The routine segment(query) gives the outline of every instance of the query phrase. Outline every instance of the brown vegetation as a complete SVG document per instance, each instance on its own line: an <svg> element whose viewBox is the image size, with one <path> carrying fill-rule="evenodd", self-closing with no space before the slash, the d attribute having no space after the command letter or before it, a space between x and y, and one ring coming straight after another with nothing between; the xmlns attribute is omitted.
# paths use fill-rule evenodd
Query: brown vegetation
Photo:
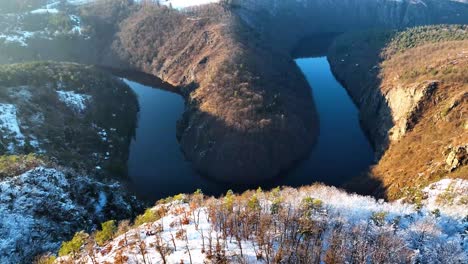
<svg viewBox="0 0 468 264"><path fill-rule="evenodd" d="M438 85L435 91L428 99L421 103L408 124L408 133L398 141L393 142L373 171L375 175L383 180L383 184L388 187L387 194L390 198L399 198L402 189L423 186L445 177L455 177L468 179L468 173L463 169L450 173L445 170L445 150L450 146L461 146L468 143L467 123L468 113L468 41L459 41L435 44L430 44L408 50L389 59L382 64L382 91L401 86L408 86L434 80Z"/></svg>
<svg viewBox="0 0 468 264"><path fill-rule="evenodd" d="M331 49L330 60L337 75L345 84L351 95L360 108L364 126L382 157L371 171L371 180L380 182L379 194L394 199L404 196L413 196L424 186L445 177L457 177L466 179L468 175L464 166L451 171L446 170L446 150L450 147L464 146L468 143L467 125L468 103L468 31L466 26L443 26L418 27L401 32L365 32L349 34L339 38ZM362 178L357 182L361 185L369 185L369 181ZM357 183L350 183L352 187Z"/></svg>
<svg viewBox="0 0 468 264"><path fill-rule="evenodd" d="M316 122L312 97L306 81L288 54L276 53L261 43L261 37L247 27L231 10L219 5L206 6L192 9L184 13L164 7L145 5L122 22L118 38L114 43L114 50L118 52L122 61L128 61L136 68L155 75L175 85L184 86L183 91L187 99L187 110L178 126L178 136L187 158L194 162L195 167L203 173L223 181L246 182L254 182L274 176L308 153L315 138Z"/></svg>

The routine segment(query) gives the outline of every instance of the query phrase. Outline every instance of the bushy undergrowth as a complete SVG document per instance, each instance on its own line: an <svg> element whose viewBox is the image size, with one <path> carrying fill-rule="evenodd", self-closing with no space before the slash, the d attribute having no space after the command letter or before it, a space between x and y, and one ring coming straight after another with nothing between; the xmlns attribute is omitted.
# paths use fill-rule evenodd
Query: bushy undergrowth
<svg viewBox="0 0 468 264"><path fill-rule="evenodd" d="M31 169L49 164L51 162L46 161L44 157L34 154L29 154L27 155L4 155L0 156L0 181L2 178L15 176L23 173Z"/></svg>
<svg viewBox="0 0 468 264"><path fill-rule="evenodd" d="M390 204L367 197L347 194L334 188L317 185L299 189L285 188L277 188L267 193L261 190L251 191L238 195L230 191L224 196L217 199L204 196L200 191L187 197L186 201L176 200L166 203L163 199L153 210L160 210L162 218L145 224L137 223L133 226L129 226L127 221L121 223L125 228L118 228L127 231L106 244L97 243L102 246L95 250L81 250L80 254L70 259L61 259L62 263L73 260L78 261L91 257L97 262L114 261L129 259L170 263L174 254L182 259L184 255L196 255L195 263L253 263L257 261L264 263L435 263L442 263L449 258L452 263L462 263L467 260L463 238L464 227L463 212L455 213L455 216L449 216L441 209L431 210L427 208L397 203ZM95 242L89 240L87 248L92 248ZM150 209L143 214L149 215Z"/></svg>
<svg viewBox="0 0 468 264"><path fill-rule="evenodd" d="M385 57L389 57L397 53L426 44L443 42L448 41L468 40L468 25L433 25L431 26L424 26L409 28L403 31L400 31L393 33L390 42L386 46L384 53Z"/></svg>

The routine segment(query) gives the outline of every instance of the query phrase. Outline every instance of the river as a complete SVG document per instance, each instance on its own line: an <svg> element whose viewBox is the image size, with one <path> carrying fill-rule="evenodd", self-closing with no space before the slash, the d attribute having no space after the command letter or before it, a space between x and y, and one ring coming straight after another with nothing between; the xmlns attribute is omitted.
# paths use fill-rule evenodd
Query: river
<svg viewBox="0 0 468 264"><path fill-rule="evenodd" d="M345 90L333 75L326 57L298 58L296 62L311 86L320 120L320 132L317 144L309 157L297 164L295 168L273 180L258 184L265 189L284 185L295 187L311 184L317 182L338 186L367 170L374 160L373 150L360 126L358 110ZM135 139L131 143L129 166L130 187L141 199L155 200L180 193L189 193L201 188L205 194L218 195L225 193L229 189L240 192L248 188L255 188L259 186L245 186L231 185L212 181L197 174L192 168L189 162L185 161L176 138L176 123L183 113L184 103L181 96L174 93L126 80L127 84L135 91L139 99L140 107L138 126Z"/></svg>

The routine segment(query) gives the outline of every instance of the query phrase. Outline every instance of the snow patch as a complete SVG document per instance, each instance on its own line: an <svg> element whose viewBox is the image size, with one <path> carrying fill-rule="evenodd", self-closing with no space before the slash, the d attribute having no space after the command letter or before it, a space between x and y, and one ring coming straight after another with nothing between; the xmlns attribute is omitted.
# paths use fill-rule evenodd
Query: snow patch
<svg viewBox="0 0 468 264"><path fill-rule="evenodd" d="M21 133L17 117L17 109L15 105L9 104L0 104L0 130L2 133L2 139L16 141L16 144L12 142L8 145L8 151L13 152L15 148L15 145L22 146L24 145L25 141L24 142L25 136Z"/></svg>
<svg viewBox="0 0 468 264"><path fill-rule="evenodd" d="M13 43L17 43L24 47L26 47L28 46L27 42L29 38L32 38L35 34L35 32L23 31L15 31L8 34L0 34L0 39L2 39L7 42Z"/></svg>
<svg viewBox="0 0 468 264"><path fill-rule="evenodd" d="M57 91L58 96L60 101L64 103L73 110L79 113L83 113L86 110L87 104L91 99L92 97L89 95L82 94L78 94L73 91Z"/></svg>
<svg viewBox="0 0 468 264"><path fill-rule="evenodd" d="M59 13L59 10L55 8L50 8L50 9L46 7L47 8L42 8L34 10L29 13L34 14L54 14Z"/></svg>
<svg viewBox="0 0 468 264"><path fill-rule="evenodd" d="M450 215L459 215L467 212L468 206L468 180L458 179L444 179L429 185L422 190L427 198L423 202L427 207L433 210L438 209L444 213Z"/></svg>
<svg viewBox="0 0 468 264"><path fill-rule="evenodd" d="M99 197L97 203L95 207L95 210L96 214L101 214L102 211L104 207L107 203L107 197L105 193L101 191L99 194Z"/></svg>
<svg viewBox="0 0 468 264"><path fill-rule="evenodd" d="M80 17L79 17L75 15L70 15L70 19L74 24L73 29L72 27L71 33L81 34L82 33L81 26L81 21Z"/></svg>
<svg viewBox="0 0 468 264"><path fill-rule="evenodd" d="M168 6L172 6L173 8L180 9L195 6L208 4L213 3L217 3L221 1L219 0L162 0L161 2L162 4Z"/></svg>

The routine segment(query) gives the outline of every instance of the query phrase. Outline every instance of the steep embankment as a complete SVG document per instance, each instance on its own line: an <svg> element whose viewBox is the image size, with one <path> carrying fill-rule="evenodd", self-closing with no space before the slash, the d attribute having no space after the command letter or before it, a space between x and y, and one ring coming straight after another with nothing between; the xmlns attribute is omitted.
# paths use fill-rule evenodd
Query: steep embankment
<svg viewBox="0 0 468 264"><path fill-rule="evenodd" d="M175 85L180 86L187 99L187 110L178 125L178 137L185 155L194 165L202 173L223 181L236 182L256 182L278 175L280 171L288 168L297 160L302 158L309 152L316 137L317 123L312 95L307 83L297 67L287 53L274 52L265 45L259 35L247 27L228 9L220 5L210 5L182 13L171 9L152 6L143 7L122 22L114 47L122 61L126 61L136 68L155 75Z"/></svg>
<svg viewBox="0 0 468 264"><path fill-rule="evenodd" d="M31 263L34 256L48 250L56 250L61 240L69 238L72 233L82 229L90 230L99 222L109 218L124 218L132 216L139 203L125 192L120 184L113 179L105 178L99 176L116 176L125 173L129 145L135 129L138 107L136 98L129 88L121 81L93 67L67 63L55 63L44 62L36 63L6 65L0 66L0 250L0 263Z"/></svg>
<svg viewBox="0 0 468 264"><path fill-rule="evenodd" d="M464 26L431 26L414 28L401 32L363 32L346 34L337 39L330 51L329 58L337 78L343 81L350 94L359 107L363 124L381 157L380 161L372 170L372 174L381 182L389 198L393 199L411 193L416 196L415 191L431 182L444 177L457 177L466 178L468 174L466 165L468 160L467 153L468 135L467 131L468 59L468 28Z"/></svg>

